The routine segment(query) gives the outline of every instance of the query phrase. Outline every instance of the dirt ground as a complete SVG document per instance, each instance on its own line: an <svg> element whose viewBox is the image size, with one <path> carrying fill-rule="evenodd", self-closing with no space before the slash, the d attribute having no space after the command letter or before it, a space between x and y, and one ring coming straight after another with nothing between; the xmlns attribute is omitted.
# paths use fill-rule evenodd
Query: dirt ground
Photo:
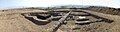
<svg viewBox="0 0 120 32"><path fill-rule="evenodd" d="M92 14L98 15L98 16L106 18L114 21L113 23L109 24L111 26L107 27L106 26L103 28L109 28L110 32L120 32L120 16L116 15L112 15L100 13L91 11L83 10Z"/></svg>
<svg viewBox="0 0 120 32"><path fill-rule="evenodd" d="M30 11L23 11L19 10L21 11L10 11L0 12L0 32L40 32L40 30L39 26L36 25L30 21L24 18L20 13L24 13L35 12L42 12L42 10L38 10Z"/></svg>
<svg viewBox="0 0 120 32"><path fill-rule="evenodd" d="M49 32L47 31L42 31L42 27L41 29L40 26L33 23L25 18L23 18L25 17L21 15L21 13L25 13L36 12L45 12L47 11L37 10L29 10L23 11L25 10L21 10L17 11L8 11L0 12L0 32ZM80 31L76 31L78 32L82 31L85 32L95 32L97 31L93 31L89 31L89 30L91 29L88 28L87 27L95 27L97 28L90 28L93 29L99 30L96 32L100 32L99 31L103 30L107 30L102 32L120 32L120 16L114 15L104 14L96 12L91 11L87 11L85 12L89 12L89 13L97 15L108 19L114 20L114 22L110 24L104 23L106 24L94 23L89 26L88 24L87 26L85 25L80 27L84 27L82 28L86 27L86 28L85 29L81 29ZM63 32L63 31L60 30L60 29L58 29L59 31L57 32L61 32L60 31ZM72 25L68 27L73 27L74 28ZM88 31L85 30L88 29L89 29ZM98 24L98 25L94 25L97 24ZM68 23L68 25L69 25L69 24ZM99 24L100 24L101 25L99 25ZM64 28L64 25L63 26ZM62 27L61 26L61 28L62 28ZM98 29L98 27L99 27L99 28Z"/></svg>

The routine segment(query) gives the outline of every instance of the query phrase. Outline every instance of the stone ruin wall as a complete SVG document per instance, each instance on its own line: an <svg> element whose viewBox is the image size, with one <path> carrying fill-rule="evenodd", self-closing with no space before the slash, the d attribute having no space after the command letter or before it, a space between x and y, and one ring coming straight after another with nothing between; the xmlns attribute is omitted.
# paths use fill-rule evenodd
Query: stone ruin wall
<svg viewBox="0 0 120 32"><path fill-rule="evenodd" d="M116 8L103 7L90 6L88 9L92 11L99 12L107 14L116 15L120 15L120 9Z"/></svg>

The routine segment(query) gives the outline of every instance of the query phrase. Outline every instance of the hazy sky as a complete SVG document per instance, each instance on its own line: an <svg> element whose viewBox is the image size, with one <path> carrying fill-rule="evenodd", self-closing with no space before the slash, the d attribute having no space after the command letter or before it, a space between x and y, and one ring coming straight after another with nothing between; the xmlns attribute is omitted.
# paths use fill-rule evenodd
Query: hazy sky
<svg viewBox="0 0 120 32"><path fill-rule="evenodd" d="M71 5L69 4L78 5L92 5L103 6L107 6L111 7L120 8L120 0L0 0L0 8L9 7L24 7L22 6L27 7L45 7L50 6L63 5Z"/></svg>

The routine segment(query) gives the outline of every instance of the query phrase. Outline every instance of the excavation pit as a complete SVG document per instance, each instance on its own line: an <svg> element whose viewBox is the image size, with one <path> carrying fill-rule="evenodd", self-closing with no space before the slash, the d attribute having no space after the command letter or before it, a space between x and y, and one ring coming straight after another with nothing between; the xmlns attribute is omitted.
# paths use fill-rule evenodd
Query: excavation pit
<svg viewBox="0 0 120 32"><path fill-rule="evenodd" d="M29 20L38 25L45 25L51 22L50 19L51 15L46 13L45 14L39 13L25 13L27 14L22 14L25 18Z"/></svg>
<svg viewBox="0 0 120 32"><path fill-rule="evenodd" d="M90 19L88 19L78 19L75 21L86 21Z"/></svg>
<svg viewBox="0 0 120 32"><path fill-rule="evenodd" d="M42 19L43 20L47 19L51 17L51 15L34 15L37 16L38 19Z"/></svg>

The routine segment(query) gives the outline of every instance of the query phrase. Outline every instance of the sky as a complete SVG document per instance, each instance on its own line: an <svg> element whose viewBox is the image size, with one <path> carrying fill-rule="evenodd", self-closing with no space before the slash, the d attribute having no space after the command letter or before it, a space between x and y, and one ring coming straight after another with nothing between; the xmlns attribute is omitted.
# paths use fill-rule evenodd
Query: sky
<svg viewBox="0 0 120 32"><path fill-rule="evenodd" d="M0 8L13 7L42 7L55 6L60 5L58 6L63 5L87 5L100 6L105 6L117 8L120 8L120 0L0 0Z"/></svg>

